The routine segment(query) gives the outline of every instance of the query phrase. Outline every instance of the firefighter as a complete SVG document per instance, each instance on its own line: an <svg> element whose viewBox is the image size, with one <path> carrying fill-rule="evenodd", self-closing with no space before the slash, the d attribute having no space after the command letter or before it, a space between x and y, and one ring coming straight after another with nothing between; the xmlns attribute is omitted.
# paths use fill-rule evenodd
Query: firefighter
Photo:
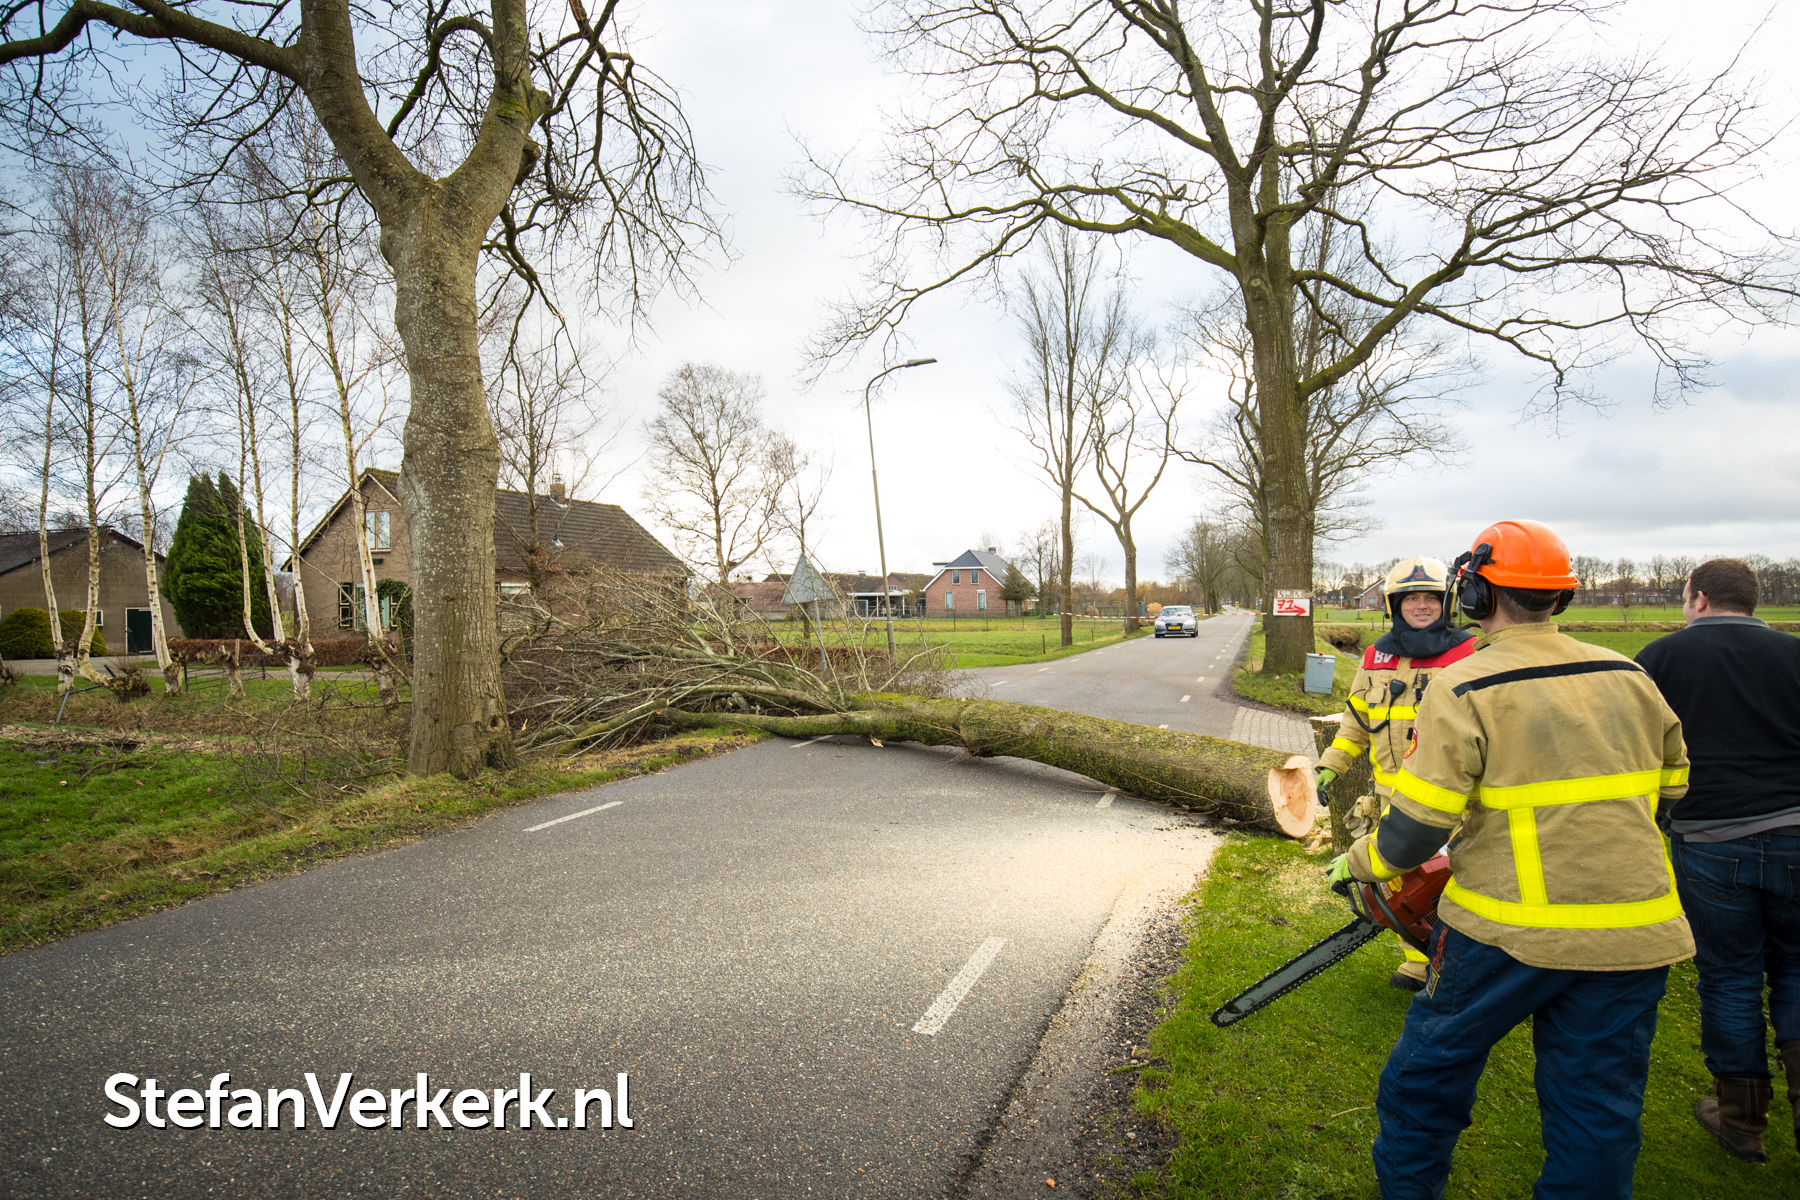
<svg viewBox="0 0 1800 1200"><path fill-rule="evenodd" d="M1564 543L1547 526L1506 520L1484 530L1455 565L1452 584L1461 608L1483 629L1473 654L1440 672L1423 700L1386 815L1329 868L1332 879L1389 880L1425 861L1461 823L1449 852L1453 876L1440 901L1425 987L1414 999L1378 1087L1374 1166L1386 1200L1442 1197L1456 1139L1469 1122L1477 1083L1492 1045L1531 1018L1545 1159L1535 1199L1629 1197L1656 1013L1670 965L1693 955L1693 943L1654 816L1659 805L1685 794L1688 765L1679 722L1647 675L1628 658L1560 635L1549 618L1565 607L1577 582Z"/></svg>
<svg viewBox="0 0 1800 1200"><path fill-rule="evenodd" d="M1369 832L1386 806L1419 702L1435 670L1466 657L1473 650L1474 636L1463 629L1451 629L1447 569L1441 560L1419 556L1400 560L1387 574L1383 592L1392 628L1365 651L1332 744L1321 757L1316 781L1324 790L1366 750L1371 756L1374 795L1360 797L1345 823L1353 836ZM1389 982L1394 986L1414 993L1425 985L1425 955L1404 946L1402 963Z"/></svg>

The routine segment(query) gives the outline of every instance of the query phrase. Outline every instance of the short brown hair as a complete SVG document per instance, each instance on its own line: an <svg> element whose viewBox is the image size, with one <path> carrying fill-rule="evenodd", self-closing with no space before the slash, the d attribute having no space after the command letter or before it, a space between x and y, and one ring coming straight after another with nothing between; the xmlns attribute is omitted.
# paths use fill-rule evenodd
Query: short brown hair
<svg viewBox="0 0 1800 1200"><path fill-rule="evenodd" d="M1553 589L1529 589L1513 587L1496 587L1498 606L1512 620L1519 623L1535 623L1548 621L1561 593Z"/></svg>
<svg viewBox="0 0 1800 1200"><path fill-rule="evenodd" d="M1744 561L1731 558L1720 558L1707 561L1694 569L1688 580L1689 596L1705 593L1712 607L1732 613L1753 614L1759 598L1759 584L1757 575Z"/></svg>

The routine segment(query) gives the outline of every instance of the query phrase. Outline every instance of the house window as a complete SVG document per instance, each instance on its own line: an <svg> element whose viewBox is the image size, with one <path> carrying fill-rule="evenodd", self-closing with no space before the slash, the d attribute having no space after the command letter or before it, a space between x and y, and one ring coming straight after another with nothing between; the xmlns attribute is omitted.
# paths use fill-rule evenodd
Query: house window
<svg viewBox="0 0 1800 1200"><path fill-rule="evenodd" d="M391 548L391 514L387 511L366 511L365 516L367 538L371 550L386 550Z"/></svg>
<svg viewBox="0 0 1800 1200"><path fill-rule="evenodd" d="M95 628L104 628L104 609L95 609Z"/></svg>
<svg viewBox="0 0 1800 1200"><path fill-rule="evenodd" d="M949 612L954 611L955 605L955 596L953 592L947 591L944 594L944 611Z"/></svg>
<svg viewBox="0 0 1800 1200"><path fill-rule="evenodd" d="M961 580L960 575L961 575L960 571L952 571L952 585L960 585Z"/></svg>
<svg viewBox="0 0 1800 1200"><path fill-rule="evenodd" d="M361 630L366 628L365 617L365 603L366 591L362 584L350 582L339 582L338 587L338 624L341 629Z"/></svg>
<svg viewBox="0 0 1800 1200"><path fill-rule="evenodd" d="M978 584L980 581L979 577L980 573L978 569L972 569L969 573L970 577L969 582L972 584Z"/></svg>
<svg viewBox="0 0 1800 1200"><path fill-rule="evenodd" d="M978 611L986 611L988 607L987 598L987 592L984 590L978 590L976 594L976 607Z"/></svg>

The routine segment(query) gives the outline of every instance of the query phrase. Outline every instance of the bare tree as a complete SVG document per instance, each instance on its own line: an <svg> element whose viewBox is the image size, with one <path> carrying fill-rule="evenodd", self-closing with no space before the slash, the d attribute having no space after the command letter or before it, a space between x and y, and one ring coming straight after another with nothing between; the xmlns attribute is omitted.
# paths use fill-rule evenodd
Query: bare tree
<svg viewBox="0 0 1800 1200"><path fill-rule="evenodd" d="M1166 562L1167 568L1178 578L1194 600L1209 614L1218 612L1221 606L1223 581L1232 564L1228 532L1223 522L1210 518L1196 519L1179 537Z"/></svg>
<svg viewBox="0 0 1800 1200"><path fill-rule="evenodd" d="M341 159L340 181L361 191L379 219L411 389L400 489L415 548L415 666L409 770L466 774L515 757L500 684L492 538L498 448L484 401L477 329L477 265L484 253L533 282L561 250L577 254L633 310L715 232L702 209L703 185L688 129L670 90L621 45L616 2L592 12L579 2L533 9L522 0L365 10L345 0L308 0L296 7L221 0L207 17L190 5L122 8L80 0L39 0L5 10L0 64L11 64L4 101L18 141L49 146L82 134L79 85L119 64L118 37L176 45L166 61L182 82L167 110L145 106L153 120L170 120L193 177L208 177L276 110L304 104L316 114ZM330 204L342 187L319 193Z"/></svg>
<svg viewBox="0 0 1800 1200"><path fill-rule="evenodd" d="M785 436L779 436L773 445L771 455L776 477L785 477L775 517L782 534L793 541L799 557L809 557L813 546L812 535L817 531L821 518L820 512L831 475L831 462L819 462Z"/></svg>
<svg viewBox="0 0 1800 1200"><path fill-rule="evenodd" d="M1581 30L1594 6L1578 0L1342 0L1279 5L1252 0L1192 7L1161 0L891 0L875 19L920 83L882 158L860 179L846 163L815 159L805 190L815 200L868 216L882 240L867 301L847 310L820 347L826 353L891 333L923 295L994 269L1051 227L1160 239L1230 286L1250 337L1270 587L1307 588L1313 547L1304 447L1306 402L1368 364L1411 317L1423 317L1523 356L1546 373L1545 406L1581 394L1577 371L1629 343L1645 347L1661 366L1660 394L1672 397L1701 382L1696 312L1754 320L1777 314L1795 295L1793 261L1778 249L1733 243L1717 230L1743 222L1728 193L1763 156L1750 93L1725 77L1692 82ZM1308 308L1339 312L1348 303L1371 319L1335 356L1306 371L1296 317ZM1330 225L1371 269L1366 282L1308 264L1295 250L1313 225ZM1269 630L1267 670L1295 673L1313 642L1310 619L1294 618ZM1387 246L1387 229L1405 229L1404 241Z"/></svg>
<svg viewBox="0 0 1800 1200"><path fill-rule="evenodd" d="M496 325L498 344L489 358L499 366L488 388L489 403L500 448L500 483L526 496L524 523L516 529L502 519L495 533L508 540L525 564L531 590L538 592L555 564L559 535L570 511L568 496L598 490L599 482L594 478L599 458L616 440L621 426L604 411L598 399L599 384L589 366L598 356L568 344L564 330L553 327L547 335L523 329L510 318Z"/></svg>
<svg viewBox="0 0 1800 1200"><path fill-rule="evenodd" d="M1128 336L1110 378L1100 380L1087 399L1091 409L1091 483L1075 492L1076 498L1113 530L1122 550L1127 610L1124 623L1129 631L1138 628L1138 551L1132 522L1161 481L1175 451L1178 411L1184 392L1177 373L1159 371L1142 360L1148 355L1148 339Z"/></svg>
<svg viewBox="0 0 1800 1200"><path fill-rule="evenodd" d="M1053 588L1061 579L1060 553L1061 539L1060 523L1052 518L1021 535L1011 561L1021 569L1031 581L1040 616L1053 593Z"/></svg>
<svg viewBox="0 0 1800 1200"><path fill-rule="evenodd" d="M787 473L796 466L790 443L764 424L760 409L764 393L760 379L707 364L686 364L669 375L658 392L661 407L648 428L656 482L644 495L651 514L674 533L678 546L691 563L706 566L723 599L730 596L731 573L760 553L779 532L782 495L791 481Z"/></svg>
<svg viewBox="0 0 1800 1200"><path fill-rule="evenodd" d="M1134 333L1120 286L1111 287L1098 242L1064 229L1045 244L1037 270L1022 274L1015 303L1027 350L1026 360L1008 381L1019 429L1034 453L1038 472L1058 497L1061 544L1057 558L1060 570L1055 593L1061 606L1060 645L1073 642L1076 480L1093 464L1099 416L1110 404L1105 395L1129 364Z"/></svg>

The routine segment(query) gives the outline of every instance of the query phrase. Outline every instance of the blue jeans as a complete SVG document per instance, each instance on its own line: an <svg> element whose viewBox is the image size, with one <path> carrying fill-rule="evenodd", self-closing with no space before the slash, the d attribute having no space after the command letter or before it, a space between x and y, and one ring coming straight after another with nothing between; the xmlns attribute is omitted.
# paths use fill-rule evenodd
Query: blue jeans
<svg viewBox="0 0 1800 1200"><path fill-rule="evenodd" d="M1778 1044L1800 1038L1800 836L1769 832L1720 843L1689 842L1677 834L1672 837L1672 858L1681 897L1695 940L1701 1020L1701 1048L1709 1071L1716 1076L1770 1078L1762 991L1767 980L1770 1015Z"/></svg>
<svg viewBox="0 0 1800 1200"><path fill-rule="evenodd" d="M1380 1129L1372 1152L1384 1200L1438 1200L1443 1194L1457 1137L1469 1123L1478 1081L1493 1045L1528 1017L1533 1023L1535 1074L1546 1160L1532 1196L1537 1199L1624 1200L1630 1196L1657 1004L1663 994L1669 968L1611 972L1556 970L1528 966L1439 922L1432 944L1434 985L1414 996L1400 1037L1381 1076L1377 1100Z"/></svg>

